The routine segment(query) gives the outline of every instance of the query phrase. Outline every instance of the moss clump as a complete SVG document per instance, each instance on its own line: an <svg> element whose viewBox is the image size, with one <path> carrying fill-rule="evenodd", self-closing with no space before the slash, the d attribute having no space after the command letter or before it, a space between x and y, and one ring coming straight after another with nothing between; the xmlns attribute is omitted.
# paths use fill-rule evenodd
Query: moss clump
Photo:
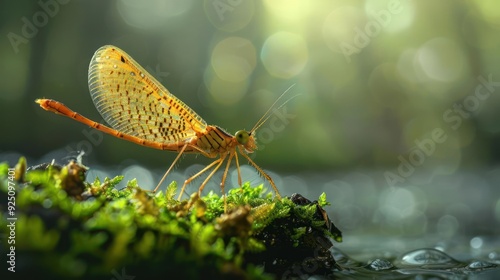
<svg viewBox="0 0 500 280"><path fill-rule="evenodd" d="M124 177L84 182L87 168L73 161L64 166L47 165L25 170L26 163L22 159L16 168L11 170L7 164L0 164L0 201L7 201L9 188L15 181L15 207L13 216L5 206L1 206L0 221L2 230L7 229L7 218L15 216L15 239L16 277L42 275L50 278L81 278L128 279L158 276L169 278L174 275L183 279L268 279L305 274L332 274L335 263L329 251L332 239L341 241L341 234L330 221L322 207L328 204L324 195L312 203L298 194L279 200L264 191L263 186L251 187L248 183L229 191L227 198L228 211L224 214L224 199L212 192L201 198L194 194L189 200L179 201L174 198L177 186L175 182L171 183L165 191L154 194L142 190L134 179L122 190L114 188ZM9 249L12 244L4 240L2 245ZM16 176L9 175L14 169Z"/></svg>

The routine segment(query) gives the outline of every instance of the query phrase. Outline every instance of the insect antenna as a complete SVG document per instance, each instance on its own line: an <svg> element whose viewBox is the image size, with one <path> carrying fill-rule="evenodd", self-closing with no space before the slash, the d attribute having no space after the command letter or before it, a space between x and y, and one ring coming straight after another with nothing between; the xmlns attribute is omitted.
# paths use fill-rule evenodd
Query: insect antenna
<svg viewBox="0 0 500 280"><path fill-rule="evenodd" d="M265 113L257 122L250 132L249 133L251 134L263 125L271 116L274 111L274 110L278 110L281 108L294 98L300 95L300 94L295 95L291 97L284 102L280 105L278 107L274 108L279 101L296 85L292 84L289 88L284 91L276 100Z"/></svg>

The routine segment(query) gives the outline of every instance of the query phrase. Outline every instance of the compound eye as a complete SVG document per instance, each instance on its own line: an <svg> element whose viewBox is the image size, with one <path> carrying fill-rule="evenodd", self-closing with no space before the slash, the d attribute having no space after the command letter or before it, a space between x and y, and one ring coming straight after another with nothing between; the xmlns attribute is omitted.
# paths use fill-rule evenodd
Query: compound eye
<svg viewBox="0 0 500 280"><path fill-rule="evenodd" d="M247 143L250 136L248 132L243 130L241 130L236 132L235 136L239 144L245 145Z"/></svg>

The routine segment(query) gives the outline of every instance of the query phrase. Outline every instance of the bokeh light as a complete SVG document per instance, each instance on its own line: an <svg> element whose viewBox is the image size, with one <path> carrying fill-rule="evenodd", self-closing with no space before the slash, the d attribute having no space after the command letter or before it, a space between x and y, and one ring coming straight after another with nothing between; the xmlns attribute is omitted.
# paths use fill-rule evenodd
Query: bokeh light
<svg viewBox="0 0 500 280"><path fill-rule="evenodd" d="M434 80L445 82L450 82L463 77L465 68L465 58L459 46L450 40L445 38L435 38L425 43L419 50L417 56L417 60L420 66L427 77Z"/></svg>
<svg viewBox="0 0 500 280"><path fill-rule="evenodd" d="M250 77L256 66L256 55L255 48L251 42L246 39L238 37L229 37L216 44L212 52L211 59L211 64L206 68L204 80L207 88L216 102L220 104L230 105L240 101L248 89Z"/></svg>
<svg viewBox="0 0 500 280"><path fill-rule="evenodd" d="M498 8L498 2L494 0L487 0L483 1L479 1L477 2L477 6L480 12L482 17L481 18L490 24L491 24L491 26L495 28L500 29L500 11Z"/></svg>
<svg viewBox="0 0 500 280"><path fill-rule="evenodd" d="M211 64L217 76L223 80L233 82L240 82L249 78L256 66L256 53L255 48L249 40L238 37L228 37L217 44L212 51Z"/></svg>
<svg viewBox="0 0 500 280"><path fill-rule="evenodd" d="M270 16L278 21L282 21L287 23L292 24L299 22L309 17L314 9L314 4L321 5L325 3L314 3L309 1L291 0L266 0L262 2L264 2L266 10L270 13Z"/></svg>
<svg viewBox="0 0 500 280"><path fill-rule="evenodd" d="M356 46L355 42L356 34L355 26L359 26L366 21L366 17L362 10L359 7L346 5L347 6L342 6L335 9L327 15L323 24L322 33L324 39L329 48L334 52L343 53L345 48L349 46Z"/></svg>
<svg viewBox="0 0 500 280"><path fill-rule="evenodd" d="M270 75L280 78L287 79L291 78L301 73L307 63L309 55L307 45L302 36L294 33L287 32L281 31L283 32L278 32L268 37L263 45L261 53L261 59L264 66Z"/></svg>
<svg viewBox="0 0 500 280"><path fill-rule="evenodd" d="M193 0L148 0L144 2L139 2L131 0L116 0L117 9L124 21L131 26L138 28L147 30L152 29L161 28L167 24L168 20L174 17L179 16L186 12L193 6Z"/></svg>
<svg viewBox="0 0 500 280"><path fill-rule="evenodd" d="M415 8L413 2L409 1L401 1L386 0L382 1L366 1L364 8L365 8L365 12L371 19L376 21L384 28L384 32L391 33L397 33L402 32L412 25L415 18Z"/></svg>
<svg viewBox="0 0 500 280"><path fill-rule="evenodd" d="M222 31L229 32L234 32L243 29L249 24L253 17L255 12L255 2L253 1L234 0L228 1L219 1L205 0L204 2L205 14L214 27Z"/></svg>

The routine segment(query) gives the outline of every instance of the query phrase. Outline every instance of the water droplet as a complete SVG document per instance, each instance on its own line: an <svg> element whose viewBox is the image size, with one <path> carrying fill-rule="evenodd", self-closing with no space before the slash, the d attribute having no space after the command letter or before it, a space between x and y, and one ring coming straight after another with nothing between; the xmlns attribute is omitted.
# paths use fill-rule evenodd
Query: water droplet
<svg viewBox="0 0 500 280"><path fill-rule="evenodd" d="M330 250L331 253L336 262L341 265L347 267L362 267L365 265L352 259L339 249L333 246Z"/></svg>
<svg viewBox="0 0 500 280"><path fill-rule="evenodd" d="M140 75L143 79L145 76L141 71Z"/></svg>
<svg viewBox="0 0 500 280"><path fill-rule="evenodd" d="M470 240L470 246L475 249L479 249L483 246L483 242L482 238L479 237L475 237Z"/></svg>
<svg viewBox="0 0 500 280"><path fill-rule="evenodd" d="M488 258L491 260L495 261L500 259L500 255L499 254L495 252L492 252L488 254Z"/></svg>
<svg viewBox="0 0 500 280"><path fill-rule="evenodd" d="M367 267L369 269L378 271L383 270L387 270L393 268L394 268L394 266L390 261L383 259L376 259L370 263Z"/></svg>
<svg viewBox="0 0 500 280"><path fill-rule="evenodd" d="M132 76L135 76L135 73L134 72L130 72L131 77Z"/></svg>
<svg viewBox="0 0 500 280"><path fill-rule="evenodd" d="M113 68L116 69L117 67L116 63L115 65L114 63Z"/></svg>
<svg viewBox="0 0 500 280"><path fill-rule="evenodd" d="M461 265L460 263L449 256L445 253L435 249L418 249L404 254L401 258L401 265L406 266L416 266L424 268L449 268Z"/></svg>
<svg viewBox="0 0 500 280"><path fill-rule="evenodd" d="M110 59L110 56L105 56L106 59Z"/></svg>
<svg viewBox="0 0 500 280"><path fill-rule="evenodd" d="M467 266L469 269L478 270L486 268L496 267L496 265L492 263L481 261L474 261Z"/></svg>

